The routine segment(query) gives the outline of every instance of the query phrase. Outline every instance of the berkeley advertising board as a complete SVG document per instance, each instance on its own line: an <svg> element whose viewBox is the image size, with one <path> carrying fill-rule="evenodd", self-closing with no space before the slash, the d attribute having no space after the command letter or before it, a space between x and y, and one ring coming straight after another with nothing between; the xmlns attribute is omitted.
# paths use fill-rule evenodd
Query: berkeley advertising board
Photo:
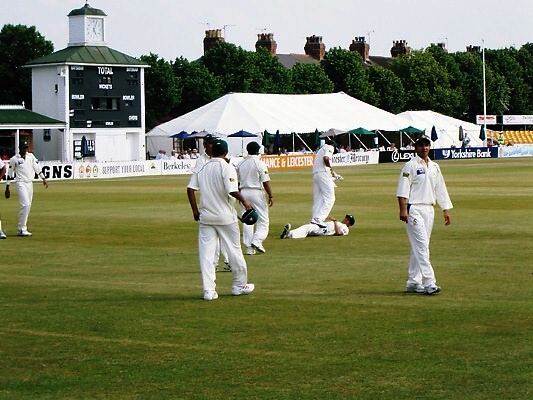
<svg viewBox="0 0 533 400"><path fill-rule="evenodd" d="M477 159L482 158L498 158L498 147L482 147L478 148L452 148L434 149L434 160L457 159L469 159L473 158Z"/></svg>

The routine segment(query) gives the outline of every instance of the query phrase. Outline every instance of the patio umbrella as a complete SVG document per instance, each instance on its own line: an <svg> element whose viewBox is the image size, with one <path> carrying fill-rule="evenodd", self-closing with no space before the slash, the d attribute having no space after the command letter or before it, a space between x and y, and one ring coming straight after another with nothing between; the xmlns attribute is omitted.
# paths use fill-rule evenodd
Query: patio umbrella
<svg viewBox="0 0 533 400"><path fill-rule="evenodd" d="M315 146L319 146L321 141L320 138L320 133L317 128L316 130L315 128L315 136L314 138Z"/></svg>
<svg viewBox="0 0 533 400"><path fill-rule="evenodd" d="M486 139L486 135L485 126L483 125L481 125L480 134L479 136L480 140L485 141Z"/></svg>
<svg viewBox="0 0 533 400"><path fill-rule="evenodd" d="M360 127L348 131L349 134L353 134L355 135L359 134L364 135L374 135L375 133L375 132L368 130L362 127Z"/></svg>
<svg viewBox="0 0 533 400"><path fill-rule="evenodd" d="M228 137L241 137L241 153L244 153L244 138L247 137L257 137L257 135L243 130L241 130L232 134L228 135Z"/></svg>
<svg viewBox="0 0 533 400"><path fill-rule="evenodd" d="M415 127L411 126L408 127L400 130L400 132L410 133L419 134L424 133L424 130L421 130Z"/></svg>
<svg viewBox="0 0 533 400"><path fill-rule="evenodd" d="M463 125L459 126L459 141L463 141L465 137L464 135L464 131L462 126Z"/></svg>
<svg viewBox="0 0 533 400"><path fill-rule="evenodd" d="M177 139L178 141L178 149L180 152L183 148L183 140L189 138L190 135L185 131L181 131L181 132L171 135L170 138Z"/></svg>
<svg viewBox="0 0 533 400"><path fill-rule="evenodd" d="M189 138L190 135L185 131L181 131L181 132L171 135L170 134L170 138L181 139L181 140Z"/></svg>
<svg viewBox="0 0 533 400"><path fill-rule="evenodd" d="M242 130L239 131L232 134L228 135L228 137L243 137L241 138L248 137L257 137L257 134L255 134Z"/></svg>
<svg viewBox="0 0 533 400"><path fill-rule="evenodd" d="M439 139L438 138L437 131L435 126L433 126L431 132L431 141L434 142Z"/></svg>
<svg viewBox="0 0 533 400"><path fill-rule="evenodd" d="M204 130L197 132L192 132L190 136L187 138L194 138L198 139L203 138L207 135L208 135L208 132Z"/></svg>
<svg viewBox="0 0 533 400"><path fill-rule="evenodd" d="M279 152L279 148L281 147L281 137L279 131L280 130L277 130L275 135L274 144L274 152L277 153Z"/></svg>
<svg viewBox="0 0 533 400"><path fill-rule="evenodd" d="M333 128L330 128L328 131L324 132L319 136L322 137L328 137L335 136L347 133L346 131Z"/></svg>
<svg viewBox="0 0 533 400"><path fill-rule="evenodd" d="M263 134L262 141L262 145L266 148L268 148L270 144L270 135L266 129Z"/></svg>

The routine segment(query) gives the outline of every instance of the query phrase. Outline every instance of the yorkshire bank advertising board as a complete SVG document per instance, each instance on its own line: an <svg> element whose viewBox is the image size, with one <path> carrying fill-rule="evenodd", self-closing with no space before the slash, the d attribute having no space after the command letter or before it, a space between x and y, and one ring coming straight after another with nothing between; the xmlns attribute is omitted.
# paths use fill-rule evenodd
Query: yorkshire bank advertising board
<svg viewBox="0 0 533 400"><path fill-rule="evenodd" d="M482 147L480 148L456 148L434 149L434 159L438 160L455 159L469 159L492 158L498 158L498 155L500 147Z"/></svg>

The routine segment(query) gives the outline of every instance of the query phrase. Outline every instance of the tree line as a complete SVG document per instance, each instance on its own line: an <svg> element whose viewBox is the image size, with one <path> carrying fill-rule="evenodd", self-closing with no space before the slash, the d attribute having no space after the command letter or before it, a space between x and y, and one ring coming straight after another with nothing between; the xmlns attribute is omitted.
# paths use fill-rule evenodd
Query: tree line
<svg viewBox="0 0 533 400"><path fill-rule="evenodd" d="M481 51L449 53L437 44L393 58L386 66L370 65L364 62L359 53L336 47L329 49L319 64L296 64L290 69L286 68L268 50L260 48L256 51L247 51L233 44L221 41L199 59L190 61L182 57L167 61L156 54L143 55L138 58L151 67L145 70L146 120L147 129L196 109L230 92L297 94L329 93L342 91L351 96L395 114L407 110L430 110L475 123L475 116L483 114L483 59ZM533 114L533 43L527 43L519 48L485 49L485 76L487 113L496 115L511 114ZM23 67L27 62L54 52L53 43L47 40L33 27L7 24L0 30L0 104L19 104L24 101L27 108L31 108L31 70Z"/></svg>

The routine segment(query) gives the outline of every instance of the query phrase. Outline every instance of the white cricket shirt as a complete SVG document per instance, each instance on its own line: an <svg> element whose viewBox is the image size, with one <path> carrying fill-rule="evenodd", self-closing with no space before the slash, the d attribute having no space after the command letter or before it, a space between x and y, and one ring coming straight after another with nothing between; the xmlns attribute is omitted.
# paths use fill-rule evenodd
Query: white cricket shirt
<svg viewBox="0 0 533 400"><path fill-rule="evenodd" d="M397 189L397 196L406 198L409 204L435 205L437 203L442 210L447 210L454 207L450 199L445 182L438 164L429 159L427 164L416 154L411 160L404 164L401 171Z"/></svg>
<svg viewBox="0 0 533 400"><path fill-rule="evenodd" d="M200 191L200 202L199 206L200 216L200 223L208 225L228 225L237 221L235 206L236 199L229 194L229 193L238 191L238 182L236 169L225 160L221 158L214 157L205 164L197 173L192 175L188 187L192 189Z"/></svg>
<svg viewBox="0 0 533 400"><path fill-rule="evenodd" d="M36 157L31 153L26 153L24 158L17 154L10 159L9 164L8 176L11 178L15 177L15 182L33 182L35 175L41 173L41 168Z"/></svg>
<svg viewBox="0 0 533 400"><path fill-rule="evenodd" d="M323 158L327 157L331 160L334 153L334 147L325 143L317 152L315 158L313 166L313 174L320 172L326 172L331 173L331 169L325 165Z"/></svg>
<svg viewBox="0 0 533 400"><path fill-rule="evenodd" d="M258 189L262 191L263 185L261 184L270 180L268 169L265 163L261 161L258 155L250 155L240 163L237 168L239 179L239 185L241 189Z"/></svg>

